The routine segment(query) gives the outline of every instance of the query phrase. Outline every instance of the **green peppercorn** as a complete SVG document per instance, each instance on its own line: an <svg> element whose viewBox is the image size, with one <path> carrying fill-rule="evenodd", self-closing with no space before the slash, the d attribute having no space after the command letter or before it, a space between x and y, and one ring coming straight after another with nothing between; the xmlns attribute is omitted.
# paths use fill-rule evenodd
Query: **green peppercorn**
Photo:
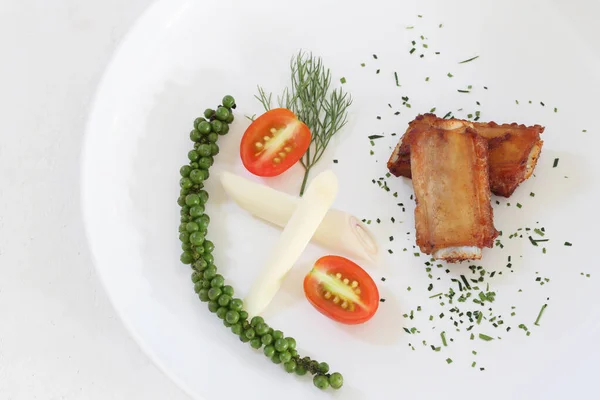
<svg viewBox="0 0 600 400"><path fill-rule="evenodd" d="M327 377L323 375L315 375L313 379L313 382L316 387L322 390L328 389L329 385L329 381Z"/></svg>
<svg viewBox="0 0 600 400"><path fill-rule="evenodd" d="M297 365L295 361L294 360L290 360L284 363L284 367L285 371L289 373L293 373L296 369Z"/></svg>
<svg viewBox="0 0 600 400"><path fill-rule="evenodd" d="M329 376L329 383L333 389L338 389L342 387L343 385L343 375L337 372L335 372Z"/></svg>

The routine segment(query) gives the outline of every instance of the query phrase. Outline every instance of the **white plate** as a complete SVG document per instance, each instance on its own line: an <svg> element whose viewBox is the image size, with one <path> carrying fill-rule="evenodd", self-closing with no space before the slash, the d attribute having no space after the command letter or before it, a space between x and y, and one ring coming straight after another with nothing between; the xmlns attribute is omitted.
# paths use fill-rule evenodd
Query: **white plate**
<svg viewBox="0 0 600 400"><path fill-rule="evenodd" d="M88 235L98 272L119 314L134 337L160 367L195 398L328 398L330 394L320 393L307 378L292 377L233 336L194 294L189 269L179 263L178 220L179 168L191 146L188 136L194 118L218 103L224 94L234 94L239 105L230 134L224 138L208 188L216 262L240 295L244 295L279 231L250 217L227 199L214 176L222 169L245 174L237 155L239 140L248 122L243 116L262 111L254 96L257 83L278 92L288 80L290 58L300 47L314 51L332 68L336 85L343 76L355 100L349 122L318 167L331 167L339 176L341 189L334 206L370 220L383 250L380 264L368 267L386 301L374 319L363 326L348 327L331 322L314 311L302 295L301 280L309 264L327 251L311 245L267 313L269 323L296 338L301 352L325 361L344 374L346 385L333 396L346 399L421 398L598 398L596 364L600 351L600 309L594 305L600 286L600 269L596 260L600 161L596 98L600 92L598 2L534 1L402 1L340 2L311 0L296 3L266 0L250 2L172 0L158 2L138 21L117 52L101 83L89 123L83 159L83 202ZM413 117L434 107L441 116L451 109L459 117L480 109L482 120L545 124L544 147L534 178L521 185L511 199L495 206L495 222L505 247L485 250L480 266L505 272L488 281L498 296L493 308L505 324L496 330L486 320L472 330L503 338L489 342L469 339L466 322L456 333L448 311L429 295L448 290L450 279L469 272L466 265L452 267L449 275L434 267L433 280L428 279L423 256L415 257L411 182L400 178L387 178L391 193L380 189L370 181L386 174L385 163L396 140ZM507 239L516 228L545 226L547 255L524 238ZM295 193L302 172L299 168L267 183ZM441 346L440 331L454 340L437 353L429 345ZM381 133L386 135L371 148L367 135ZM538 327L533 324L543 303L549 304ZM418 327L420 334L406 334L402 328ZM469 302L457 304L465 311L478 306ZM528 336L517 326L523 322L532 333ZM402 96L408 96L411 108L402 105ZM481 57L469 63L457 62L477 55ZM393 71L397 71L401 87L396 87ZM551 278L543 287L535 278ZM471 94L456 92L472 85ZM505 267L512 254L512 271ZM415 318L402 318L413 309ZM415 54L408 54L415 39Z"/></svg>

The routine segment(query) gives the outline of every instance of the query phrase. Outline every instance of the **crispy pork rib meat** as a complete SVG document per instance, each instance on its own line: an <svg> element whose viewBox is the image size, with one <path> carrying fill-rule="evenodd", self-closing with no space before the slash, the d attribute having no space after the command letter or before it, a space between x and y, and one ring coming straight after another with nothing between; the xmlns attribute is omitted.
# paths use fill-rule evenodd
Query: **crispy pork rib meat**
<svg viewBox="0 0 600 400"><path fill-rule="evenodd" d="M520 125L515 123L511 124L482 123L456 119L445 119L439 118L432 114L420 115L410 123L405 135L401 138L390 158L387 165L390 172L396 176L411 178L410 155L410 146L404 141L408 132L428 126L446 130L470 127L480 136L486 139L488 143L489 172L490 188L493 193L500 196L510 197L519 184L530 177L534 169L541 151L543 142L540 138L540 134L544 132L544 127L538 125L530 126Z"/></svg>
<svg viewBox="0 0 600 400"><path fill-rule="evenodd" d="M448 122L444 129L425 125L414 126L412 130L405 135L405 142L410 148L410 162L414 189L416 197L415 221L417 237L417 244L423 253L432 254L434 258L454 262L473 259L481 259L482 247L492 247L494 239L498 234L493 224L488 172L488 142L465 124L458 122Z"/></svg>

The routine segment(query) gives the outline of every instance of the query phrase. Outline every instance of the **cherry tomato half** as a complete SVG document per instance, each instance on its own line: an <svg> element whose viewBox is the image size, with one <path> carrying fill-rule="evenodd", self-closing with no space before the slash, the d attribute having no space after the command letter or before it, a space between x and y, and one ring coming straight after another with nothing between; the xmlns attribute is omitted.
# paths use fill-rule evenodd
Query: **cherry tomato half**
<svg viewBox="0 0 600 400"><path fill-rule="evenodd" d="M304 280L304 291L308 300L319 312L336 321L346 324L358 324L366 322L375 314L379 305L379 293L376 285L372 278L357 264L345 258L337 256L326 256L317 260L313 268L306 276Z"/></svg>
<svg viewBox="0 0 600 400"><path fill-rule="evenodd" d="M302 157L309 147L311 139L311 134L309 129L303 122L299 121L294 113L288 109L278 108L269 111L257 118L246 130L241 140L240 153L242 161L247 170L255 175L265 177L276 176L284 172L297 162Z"/></svg>

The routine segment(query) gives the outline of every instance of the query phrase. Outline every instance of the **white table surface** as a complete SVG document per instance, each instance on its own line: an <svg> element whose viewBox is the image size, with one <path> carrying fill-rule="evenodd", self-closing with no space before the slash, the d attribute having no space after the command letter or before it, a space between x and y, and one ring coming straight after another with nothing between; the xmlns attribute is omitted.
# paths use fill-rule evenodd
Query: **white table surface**
<svg viewBox="0 0 600 400"><path fill-rule="evenodd" d="M80 153L88 109L97 84L110 57L130 26L152 0L0 0L0 400L19 399L189 399L186 395L149 361L125 330L110 304L94 270L85 238L80 209Z"/></svg>

